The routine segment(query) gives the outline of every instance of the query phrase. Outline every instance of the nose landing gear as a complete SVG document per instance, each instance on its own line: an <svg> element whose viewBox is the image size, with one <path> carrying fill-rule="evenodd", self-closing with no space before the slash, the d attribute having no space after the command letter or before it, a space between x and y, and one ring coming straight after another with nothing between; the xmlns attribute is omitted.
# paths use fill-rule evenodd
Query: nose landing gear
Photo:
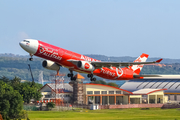
<svg viewBox="0 0 180 120"><path fill-rule="evenodd" d="M29 58L29 61L33 61L33 58Z"/></svg>
<svg viewBox="0 0 180 120"><path fill-rule="evenodd" d="M34 54L30 54L31 58L30 56L29 61L33 61L33 57L32 59L33 55Z"/></svg>

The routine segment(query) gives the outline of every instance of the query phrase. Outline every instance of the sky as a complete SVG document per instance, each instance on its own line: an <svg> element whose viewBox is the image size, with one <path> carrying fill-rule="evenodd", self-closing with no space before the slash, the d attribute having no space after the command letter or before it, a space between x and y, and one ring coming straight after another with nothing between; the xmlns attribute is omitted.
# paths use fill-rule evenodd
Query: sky
<svg viewBox="0 0 180 120"><path fill-rule="evenodd" d="M149 54L149 57L158 57L165 58L180 59L180 1L176 0L31 0L27 1L21 0L0 0L0 53L11 53L21 55L29 55L19 46L19 42L27 38L36 39L82 54L93 54L111 56L119 57L122 56L126 56L137 57L143 53Z"/></svg>

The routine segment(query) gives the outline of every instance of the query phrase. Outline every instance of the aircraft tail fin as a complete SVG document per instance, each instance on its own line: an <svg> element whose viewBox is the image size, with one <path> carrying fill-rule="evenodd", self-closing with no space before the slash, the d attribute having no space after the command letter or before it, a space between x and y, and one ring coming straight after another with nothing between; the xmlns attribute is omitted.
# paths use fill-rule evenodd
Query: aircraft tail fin
<svg viewBox="0 0 180 120"><path fill-rule="evenodd" d="M138 64L140 65L135 65L129 66L130 69L134 71L135 74L139 75L144 65L145 64ZM144 53L142 55L137 58L134 62L146 62L147 59L149 55Z"/></svg>

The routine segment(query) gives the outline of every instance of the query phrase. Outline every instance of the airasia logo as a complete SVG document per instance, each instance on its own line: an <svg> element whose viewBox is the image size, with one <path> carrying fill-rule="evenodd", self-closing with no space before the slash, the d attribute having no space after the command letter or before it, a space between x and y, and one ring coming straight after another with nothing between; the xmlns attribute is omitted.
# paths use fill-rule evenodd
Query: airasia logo
<svg viewBox="0 0 180 120"><path fill-rule="evenodd" d="M90 67L91 66L87 63L85 63L84 67L86 68L84 69L89 69Z"/></svg>
<svg viewBox="0 0 180 120"><path fill-rule="evenodd" d="M41 54L42 53L45 51L43 47L41 46L39 50Z"/></svg>

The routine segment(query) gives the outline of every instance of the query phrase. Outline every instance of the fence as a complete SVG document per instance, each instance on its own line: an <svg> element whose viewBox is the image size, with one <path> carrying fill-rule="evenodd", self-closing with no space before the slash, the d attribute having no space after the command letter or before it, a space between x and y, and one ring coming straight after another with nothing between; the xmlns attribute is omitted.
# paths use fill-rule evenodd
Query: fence
<svg viewBox="0 0 180 120"><path fill-rule="evenodd" d="M99 109L112 109L123 108L121 109L126 108L168 108L166 109L171 108L180 108L180 105L178 104L128 104L126 105L99 105Z"/></svg>
<svg viewBox="0 0 180 120"><path fill-rule="evenodd" d="M180 108L180 104L128 104L126 105L99 105L98 108L101 109L113 109L122 108L120 109L127 108L166 108L164 109L173 108ZM60 111L74 110L89 109L90 109L90 105L78 104L72 104L66 103L68 104L58 105L54 108L51 110ZM38 107L34 105L24 105L24 110L31 111L35 111L40 110ZM41 110L46 110L48 110L46 106L44 106L44 109L41 108Z"/></svg>

